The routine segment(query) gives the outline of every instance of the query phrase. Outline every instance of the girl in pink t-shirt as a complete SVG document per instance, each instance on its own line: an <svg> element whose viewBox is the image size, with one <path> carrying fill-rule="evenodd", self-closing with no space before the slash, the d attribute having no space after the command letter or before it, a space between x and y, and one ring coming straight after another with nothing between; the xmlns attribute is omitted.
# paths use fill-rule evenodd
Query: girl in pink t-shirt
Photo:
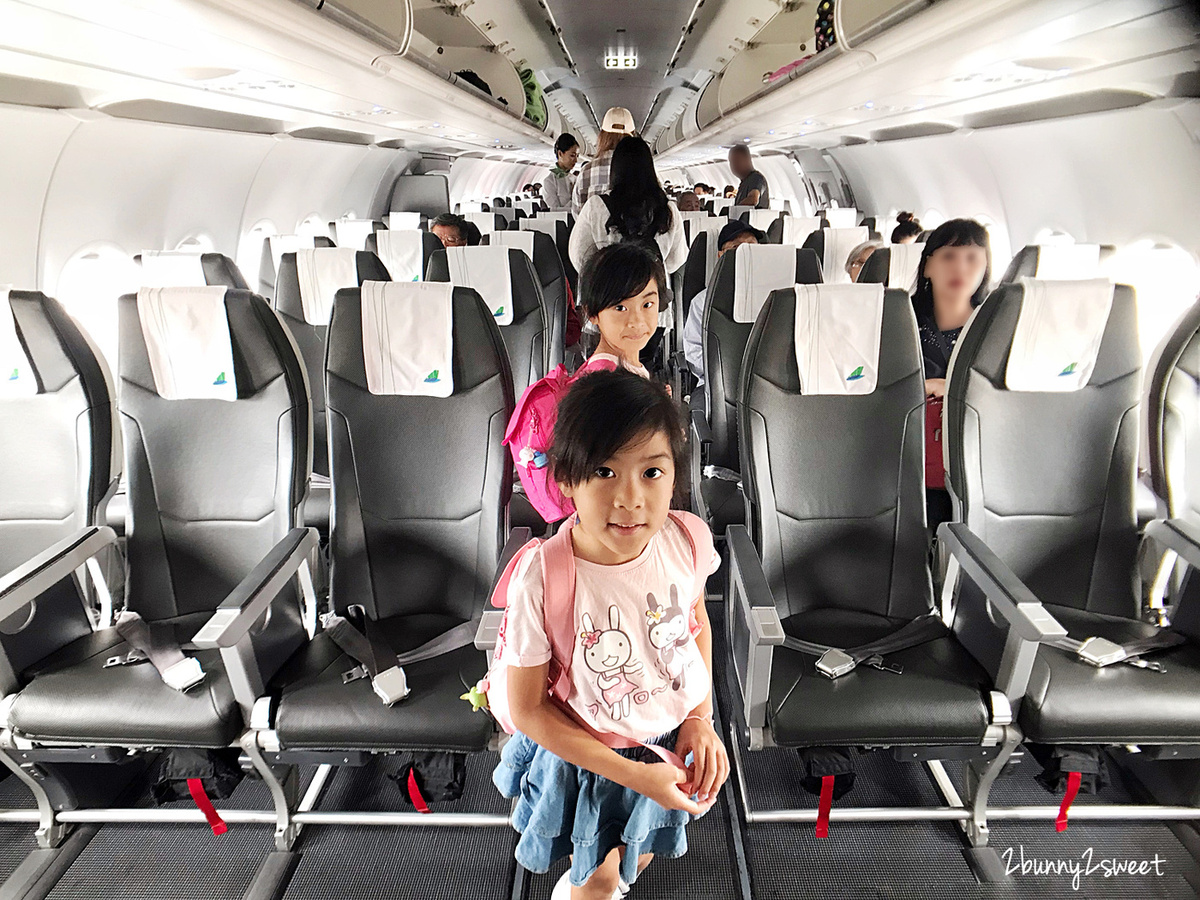
<svg viewBox="0 0 1200 900"><path fill-rule="evenodd" d="M518 732L505 746L493 779L504 796L516 799L514 825L521 834L516 859L530 871L546 872L555 860L571 853L573 865L554 889L553 900L619 899L656 854L674 858L686 852L685 824L711 807L730 770L727 754L712 722L711 633L702 586L720 562L707 529L686 528L669 511L678 466L684 465L684 426L679 409L661 387L623 370L590 373L577 381L560 405L550 457L555 478L578 511L569 523L576 573L571 680L565 711L547 696L550 651L543 618L540 547L525 554L510 580L501 661L507 665L509 710ZM687 765L683 770L644 749L610 750L592 731L671 748Z"/></svg>

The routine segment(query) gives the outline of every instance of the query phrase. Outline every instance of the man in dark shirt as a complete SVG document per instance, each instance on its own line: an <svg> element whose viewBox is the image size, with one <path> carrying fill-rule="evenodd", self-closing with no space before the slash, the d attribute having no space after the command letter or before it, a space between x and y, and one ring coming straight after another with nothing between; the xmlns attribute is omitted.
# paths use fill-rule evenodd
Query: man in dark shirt
<svg viewBox="0 0 1200 900"><path fill-rule="evenodd" d="M730 168L735 177L740 179L739 187L733 205L753 206L762 209L770 208L768 184L764 176L754 169L749 147L744 144L738 144L731 148L728 158Z"/></svg>

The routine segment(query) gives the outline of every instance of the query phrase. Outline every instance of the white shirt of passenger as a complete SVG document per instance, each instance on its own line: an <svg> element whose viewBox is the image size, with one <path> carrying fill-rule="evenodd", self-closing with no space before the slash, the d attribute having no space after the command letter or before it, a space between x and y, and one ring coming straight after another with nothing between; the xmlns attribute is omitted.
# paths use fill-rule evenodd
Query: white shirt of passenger
<svg viewBox="0 0 1200 900"><path fill-rule="evenodd" d="M568 706L591 728L641 741L669 733L706 698L711 686L710 675L694 638L698 628L694 616L696 568L688 535L670 518L636 559L616 566L600 565L576 558L575 621ZM544 628L541 547L524 554L509 584L501 662L518 667L537 667L549 661L552 652ZM708 563L703 566L706 575L716 571L720 562L710 537L695 555Z"/></svg>
<svg viewBox="0 0 1200 900"><path fill-rule="evenodd" d="M620 242L623 236L615 229L609 230L606 225L611 214L602 197L594 194L582 207L571 235L569 246L569 257L577 270L581 271L589 258L600 247ZM666 232L654 236L663 259L665 269L668 275L682 267L686 261L688 250L681 216L674 201L668 200L671 222Z"/></svg>
<svg viewBox="0 0 1200 900"><path fill-rule="evenodd" d="M691 301L683 333L683 343L686 362L701 384L705 381L705 362L703 348L703 321L707 298L707 288L704 288L695 295Z"/></svg>

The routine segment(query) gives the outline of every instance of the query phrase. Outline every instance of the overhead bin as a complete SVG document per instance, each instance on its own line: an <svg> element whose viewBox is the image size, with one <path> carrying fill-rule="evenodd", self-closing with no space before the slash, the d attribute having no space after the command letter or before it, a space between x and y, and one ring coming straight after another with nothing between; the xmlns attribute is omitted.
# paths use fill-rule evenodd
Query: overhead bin
<svg viewBox="0 0 1200 900"><path fill-rule="evenodd" d="M837 44L844 49L856 47L866 40L886 30L914 13L932 4L933 0L839 0L834 6L834 28Z"/></svg>

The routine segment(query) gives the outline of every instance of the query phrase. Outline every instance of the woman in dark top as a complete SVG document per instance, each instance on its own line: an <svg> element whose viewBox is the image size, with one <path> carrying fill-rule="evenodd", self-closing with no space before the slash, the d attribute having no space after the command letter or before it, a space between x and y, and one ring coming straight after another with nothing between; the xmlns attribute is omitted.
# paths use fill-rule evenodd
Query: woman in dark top
<svg viewBox="0 0 1200 900"><path fill-rule="evenodd" d="M986 229L976 221L968 219L953 219L942 224L929 235L918 268L917 286L913 296L923 357L927 399L945 397L947 371L954 346L973 311L986 297L990 279L990 245ZM927 520L934 531L943 522L952 519L950 496L944 488L927 488Z"/></svg>

